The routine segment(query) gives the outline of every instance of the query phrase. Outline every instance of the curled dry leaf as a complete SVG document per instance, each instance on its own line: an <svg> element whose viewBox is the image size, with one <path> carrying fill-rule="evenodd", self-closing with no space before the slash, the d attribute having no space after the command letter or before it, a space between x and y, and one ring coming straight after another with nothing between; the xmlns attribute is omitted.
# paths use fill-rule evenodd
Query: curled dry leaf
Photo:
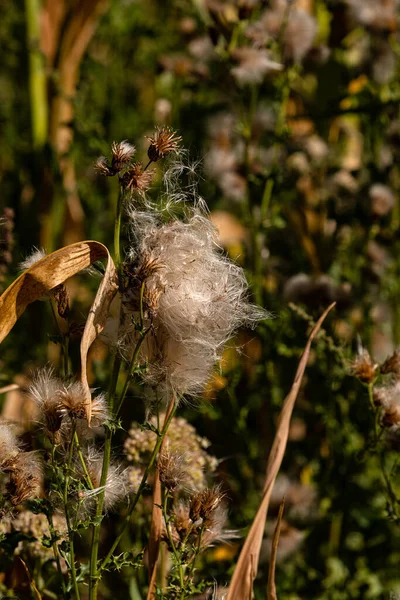
<svg viewBox="0 0 400 600"><path fill-rule="evenodd" d="M2 342L29 304L40 298L72 276L101 258L107 258L107 267L92 305L86 323L81 342L81 381L86 391L87 402L86 407L87 419L90 425L91 411L91 396L87 379L87 356L90 346L102 330L106 320L111 302L118 288L118 281L114 263L106 247L98 241L85 241L72 244L54 252L40 260L18 277L0 297L0 343Z"/></svg>
<svg viewBox="0 0 400 600"><path fill-rule="evenodd" d="M243 546L230 583L227 600L251 600L253 596L253 584L258 568L259 557L271 493L282 462L287 442L291 416L300 387L307 363L312 343L326 317L336 303L332 303L324 312L312 330L299 363L295 378L290 391L285 400L279 417L277 429L267 465L266 476L261 502L258 510Z"/></svg>
<svg viewBox="0 0 400 600"><path fill-rule="evenodd" d="M278 600L277 598L275 580L275 574L277 555L278 546L280 534L282 518L284 510L285 497L283 497L280 505L278 517L274 533L272 542L272 546L269 569L267 591L267 600Z"/></svg>

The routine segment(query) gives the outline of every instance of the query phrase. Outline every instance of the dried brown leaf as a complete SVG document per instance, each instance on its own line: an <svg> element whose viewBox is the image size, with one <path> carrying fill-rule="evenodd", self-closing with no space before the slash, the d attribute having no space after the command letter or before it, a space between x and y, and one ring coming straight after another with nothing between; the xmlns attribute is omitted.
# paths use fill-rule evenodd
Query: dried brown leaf
<svg viewBox="0 0 400 600"><path fill-rule="evenodd" d="M230 583L227 600L251 600L253 596L253 582L257 572L259 557L272 488L280 468L286 447L288 436L291 416L300 387L307 363L312 343L326 317L336 303L332 303L324 312L312 330L300 361L292 387L283 404L278 423L277 429L267 465L266 476L261 502L258 510L242 549Z"/></svg>
<svg viewBox="0 0 400 600"><path fill-rule="evenodd" d="M280 505L278 517L273 537L269 569L268 581L267 590L267 600L278 600L277 598L275 580L275 574L277 554L279 540L281 527L281 523L284 510L285 497L283 497Z"/></svg>
<svg viewBox="0 0 400 600"><path fill-rule="evenodd" d="M33 265L14 281L0 297L0 343L2 342L29 304L40 298L72 276L101 258L107 258L107 267L90 310L81 341L81 381L86 391L87 402L86 409L88 422L90 423L91 413L91 396L87 379L87 354L92 343L104 327L110 304L118 288L117 276L114 263L106 247L101 243L94 241L85 241L69 245L45 257Z"/></svg>

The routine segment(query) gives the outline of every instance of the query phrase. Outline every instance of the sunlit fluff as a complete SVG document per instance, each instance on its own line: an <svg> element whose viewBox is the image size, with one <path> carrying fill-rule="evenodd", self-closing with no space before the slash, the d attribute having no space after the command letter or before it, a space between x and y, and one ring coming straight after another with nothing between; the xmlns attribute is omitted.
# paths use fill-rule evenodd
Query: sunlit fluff
<svg viewBox="0 0 400 600"><path fill-rule="evenodd" d="M131 271L142 272L144 262L158 265L145 280L145 298L157 298L157 305L151 309L152 328L142 347L142 358L149 364L144 380L158 387L164 385L178 393L196 394L201 392L210 375L213 366L220 356L225 343L231 338L237 328L243 325L253 327L261 319L266 318L267 314L264 310L250 304L247 299L247 284L243 270L225 257L218 248L216 231L210 221L197 211L184 222L176 220L163 225L147 213L144 219L137 212L133 216L133 224L136 243L131 253ZM133 313L137 310L137 285L132 285L122 300L127 311Z"/></svg>

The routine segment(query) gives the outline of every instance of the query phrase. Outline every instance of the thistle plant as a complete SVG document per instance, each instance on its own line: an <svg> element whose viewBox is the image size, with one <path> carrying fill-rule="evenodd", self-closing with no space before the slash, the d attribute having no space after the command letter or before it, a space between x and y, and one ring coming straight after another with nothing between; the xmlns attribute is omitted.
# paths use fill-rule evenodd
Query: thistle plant
<svg viewBox="0 0 400 600"><path fill-rule="evenodd" d="M118 178L119 189L114 230L115 285L111 270L109 294L102 287L102 296L92 309L95 337L104 326L113 361L107 392L88 388L84 355L80 378L72 373L69 352L70 326L70 298L63 282L52 285L47 293L59 331L63 357L59 374L54 366L42 366L33 375L25 393L37 410L36 429L40 442L26 448L9 423L0 424L0 467L2 490L0 510L5 520L2 528L4 545L17 533L28 530L37 543L53 553L50 574L40 576L37 584L30 573L31 587L40 587L49 597L79 598L88 591L90 600L97 600L104 572L125 567L140 568L144 550L135 542L124 552L122 543L137 511L146 511L139 501L153 489L152 512L149 545L151 575L147 598L189 598L206 589L209 582L196 578L197 557L211 545L231 539L236 533L226 528L228 513L224 490L210 481L218 462L207 452L208 440L199 436L190 424L175 415L184 398L201 395L226 344L240 326L253 327L269 313L248 301L248 287L243 270L226 257L219 248L217 234L192 183L186 189L180 184L191 168L185 167L180 135L165 126L149 137L148 162L133 161L137 150L127 141L111 144L111 160L101 156L94 165L99 175ZM133 423L125 444L127 461L118 460L113 445L121 436L121 410L132 385L141 384L147 415L144 425ZM37 251L23 263L22 283L33 270L52 264L53 256ZM123 516L113 539L101 544L102 532L107 530L107 514L120 510ZM167 160L161 176L162 186L157 199L150 198L149 190L156 173L152 165ZM109 304L118 287L118 318L107 317ZM81 351L89 345L90 317L83 332ZM85 557L79 541L81 537L90 557ZM158 538L152 533L157 526L161 532ZM42 538L33 532L42 527ZM107 296L106 309L100 301Z"/></svg>

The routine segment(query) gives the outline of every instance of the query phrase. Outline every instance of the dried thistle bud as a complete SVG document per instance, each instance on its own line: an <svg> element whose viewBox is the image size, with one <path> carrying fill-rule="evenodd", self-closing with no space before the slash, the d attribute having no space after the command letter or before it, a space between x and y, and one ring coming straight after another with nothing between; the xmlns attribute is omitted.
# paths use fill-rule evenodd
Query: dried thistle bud
<svg viewBox="0 0 400 600"><path fill-rule="evenodd" d="M369 353L366 349L362 348L359 352L355 359L351 362L351 373L361 381L368 384L373 383L376 376L376 372L378 365L373 363L371 357Z"/></svg>
<svg viewBox="0 0 400 600"><path fill-rule="evenodd" d="M100 175L107 176L113 176L116 174L112 168L110 166L106 157L102 156L97 159L94 164L94 168Z"/></svg>
<svg viewBox="0 0 400 600"><path fill-rule="evenodd" d="M69 299L68 295L67 290L64 284L61 284L52 289L51 293L56 303L59 316L64 319L68 319L69 313Z"/></svg>
<svg viewBox="0 0 400 600"><path fill-rule="evenodd" d="M385 404L385 403L387 399L387 388L382 386L380 387L374 387L373 392L373 402L375 406L375 407L379 407Z"/></svg>
<svg viewBox="0 0 400 600"><path fill-rule="evenodd" d="M17 506L28 499L39 496L43 477L42 466L36 452L22 452L14 460L10 468L5 471L9 476L9 480L6 487L12 505Z"/></svg>
<svg viewBox="0 0 400 600"><path fill-rule="evenodd" d="M143 196L147 191L151 184L153 173L151 170L145 170L142 163L138 162L132 164L120 178L120 182L123 189L131 194L132 194L136 191L139 195Z"/></svg>
<svg viewBox="0 0 400 600"><path fill-rule="evenodd" d="M397 402L390 402L386 408L385 406L382 414L381 423L383 427L398 429L400 426L400 404L397 400Z"/></svg>
<svg viewBox="0 0 400 600"><path fill-rule="evenodd" d="M148 137L146 136L150 143L148 154L149 159L153 162L157 162L159 159L164 157L167 153L179 151L179 146L182 139L175 131L168 127L163 126L163 127L157 129L153 137Z"/></svg>
<svg viewBox="0 0 400 600"><path fill-rule="evenodd" d="M178 488L182 487L187 479L184 460L182 456L176 452L172 452L165 448L164 451L160 454L158 462L159 476L161 483L172 493Z"/></svg>
<svg viewBox="0 0 400 600"><path fill-rule="evenodd" d="M84 388L80 382L73 382L61 390L60 394L60 398L63 411L67 413L72 419L82 419L86 418L86 396Z"/></svg>
<svg viewBox="0 0 400 600"><path fill-rule="evenodd" d="M380 367L381 374L393 374L396 378L400 378L400 352L396 349L390 357L388 357Z"/></svg>
<svg viewBox="0 0 400 600"><path fill-rule="evenodd" d="M224 497L219 486L215 486L211 488L207 488L193 495L190 501L190 517L194 523L200 518L206 520L210 518L212 514L217 508Z"/></svg>
<svg viewBox="0 0 400 600"><path fill-rule="evenodd" d="M61 427L63 415L60 394L63 388L62 381L55 377L51 368L39 369L33 378L31 383L28 388L27 393L37 406L39 410L39 419L43 427L45 433L51 439L58 442L58 433Z"/></svg>
<svg viewBox="0 0 400 600"><path fill-rule="evenodd" d="M187 535L187 533L192 526L192 522L190 518L189 506L188 506L187 502L181 500L176 504L174 504L172 509L173 519L174 525L181 539L184 539Z"/></svg>
<svg viewBox="0 0 400 600"><path fill-rule="evenodd" d="M115 142L112 143L112 163L111 167L114 173L118 173L122 170L128 166L136 151L135 147L125 140L119 143Z"/></svg>

